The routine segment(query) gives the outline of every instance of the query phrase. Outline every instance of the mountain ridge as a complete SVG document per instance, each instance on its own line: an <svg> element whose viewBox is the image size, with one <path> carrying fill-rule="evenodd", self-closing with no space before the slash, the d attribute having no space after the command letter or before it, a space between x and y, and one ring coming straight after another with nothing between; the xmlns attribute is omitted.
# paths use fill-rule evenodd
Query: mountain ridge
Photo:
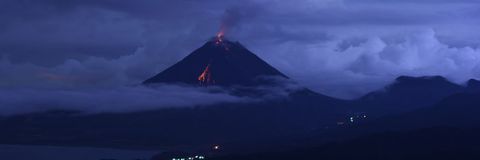
<svg viewBox="0 0 480 160"><path fill-rule="evenodd" d="M406 112L432 105L451 95L468 92L475 92L480 91L480 82L473 79L469 80L466 85L456 84L441 76L421 76L417 77L409 76L398 76L394 82L377 91L373 91L363 96L356 100L357 105L366 107L365 109L376 114L383 115L393 113L397 113Z"/></svg>
<svg viewBox="0 0 480 160"><path fill-rule="evenodd" d="M156 75L144 81L143 84L166 83L184 83L194 85L198 84L209 85L231 86L235 85L252 86L256 86L271 83L269 82L264 82L258 79L261 76L271 76L280 77L285 79L289 79L288 77L261 59L238 42L233 42L217 36L200 47L175 64Z"/></svg>

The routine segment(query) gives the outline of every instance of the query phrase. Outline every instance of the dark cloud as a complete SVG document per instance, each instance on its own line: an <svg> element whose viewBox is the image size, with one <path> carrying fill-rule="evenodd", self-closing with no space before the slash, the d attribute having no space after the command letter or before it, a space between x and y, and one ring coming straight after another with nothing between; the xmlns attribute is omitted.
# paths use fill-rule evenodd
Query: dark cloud
<svg viewBox="0 0 480 160"><path fill-rule="evenodd" d="M230 28L227 35L230 39L238 40L268 62L294 79L319 92L343 98L357 97L369 91L380 88L400 75L443 75L456 82L461 83L470 78L478 78L480 33L476 32L480 21L477 17L480 4L475 0L448 1L444 0L399 1L387 0L329 0L323 1L267 0L230 1L158 0L132 1L124 0L2 0L0 4L0 54L2 58L0 62L0 88L54 88L58 89L99 88L136 84L174 63L202 44L217 32L222 23Z"/></svg>

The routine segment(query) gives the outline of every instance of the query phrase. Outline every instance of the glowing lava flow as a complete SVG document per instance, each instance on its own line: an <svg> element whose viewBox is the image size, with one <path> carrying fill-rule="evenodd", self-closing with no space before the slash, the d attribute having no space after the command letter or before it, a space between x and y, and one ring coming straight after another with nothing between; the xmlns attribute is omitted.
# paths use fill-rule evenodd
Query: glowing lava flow
<svg viewBox="0 0 480 160"><path fill-rule="evenodd" d="M219 31L215 37L215 44L216 46L220 46L224 48L227 51L229 51L229 45L226 43L224 43L224 31L222 30L220 31Z"/></svg>
<svg viewBox="0 0 480 160"><path fill-rule="evenodd" d="M208 85L214 83L214 82L211 77L210 64L207 65L207 66L198 78L199 83L202 85Z"/></svg>

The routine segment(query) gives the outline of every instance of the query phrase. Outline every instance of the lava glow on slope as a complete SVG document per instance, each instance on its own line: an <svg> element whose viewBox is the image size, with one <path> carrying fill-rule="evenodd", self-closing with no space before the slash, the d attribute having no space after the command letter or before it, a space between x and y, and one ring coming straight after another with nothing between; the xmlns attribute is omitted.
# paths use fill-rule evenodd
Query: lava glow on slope
<svg viewBox="0 0 480 160"><path fill-rule="evenodd" d="M224 35L224 31L222 30L218 32L216 36L216 40L215 43L216 45L220 45L223 41Z"/></svg>
<svg viewBox="0 0 480 160"><path fill-rule="evenodd" d="M198 78L199 84L202 85L207 85L214 84L214 80L211 77L210 64L207 65L207 66Z"/></svg>
<svg viewBox="0 0 480 160"><path fill-rule="evenodd" d="M215 45L218 46L222 47L227 51L229 51L229 45L226 43L224 43L225 35L224 37L225 32L222 30L220 30L215 37Z"/></svg>

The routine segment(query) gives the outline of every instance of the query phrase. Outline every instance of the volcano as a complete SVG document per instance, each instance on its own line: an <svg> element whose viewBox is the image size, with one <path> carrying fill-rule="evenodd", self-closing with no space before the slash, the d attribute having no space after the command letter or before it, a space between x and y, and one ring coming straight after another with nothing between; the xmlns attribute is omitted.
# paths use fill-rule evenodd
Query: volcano
<svg viewBox="0 0 480 160"><path fill-rule="evenodd" d="M202 46L177 63L158 74L144 81L143 84L168 83L179 83L206 86L212 85L225 86L232 86L236 85L245 86L250 86L267 85L273 82L264 77L279 77L285 79L289 78L283 74L250 51L238 42L233 42L226 39L221 35L217 35Z"/></svg>

